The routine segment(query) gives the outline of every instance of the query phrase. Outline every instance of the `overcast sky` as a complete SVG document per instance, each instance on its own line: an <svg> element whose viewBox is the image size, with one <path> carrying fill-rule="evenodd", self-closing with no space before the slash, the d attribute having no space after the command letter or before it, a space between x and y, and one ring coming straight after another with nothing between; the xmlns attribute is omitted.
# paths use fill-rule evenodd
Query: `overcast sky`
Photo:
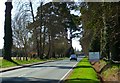
<svg viewBox="0 0 120 83"><path fill-rule="evenodd" d="M7 0L0 0L0 5L1 7L0 7L0 49L2 49L4 44L3 36L4 37L4 19L6 19L4 18L5 17L5 1L7 1ZM76 39L73 40L73 46L74 48L81 50L81 46L79 45L79 41ZM15 12L13 12L13 11L15 11L14 9L12 9L12 13L15 13ZM14 15L12 14L12 15ZM32 1L32 0L31 0ZM14 5L14 4L13 5ZM13 16L12 16L13 17Z"/></svg>
<svg viewBox="0 0 120 83"><path fill-rule="evenodd" d="M3 48L4 40L3 41L4 33L4 17L5 13L4 15L5 9L5 4L4 4L6 0L0 0L0 7L1 5L0 10L0 49Z"/></svg>

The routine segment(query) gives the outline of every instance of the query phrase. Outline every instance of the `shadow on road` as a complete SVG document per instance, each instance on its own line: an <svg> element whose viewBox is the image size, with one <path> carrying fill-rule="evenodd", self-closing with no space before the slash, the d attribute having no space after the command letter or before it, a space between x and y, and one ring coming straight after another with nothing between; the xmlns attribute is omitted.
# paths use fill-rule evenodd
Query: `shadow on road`
<svg viewBox="0 0 120 83"><path fill-rule="evenodd" d="M10 78L6 77L2 77L2 82L0 82L1 83L58 83L59 81L60 80L52 79L48 79L38 78L34 78L30 77L32 78L24 77L8 77Z"/></svg>
<svg viewBox="0 0 120 83"><path fill-rule="evenodd" d="M47 67L45 68L50 67L62 69L71 69L73 67L69 66L32 66L29 68L36 68Z"/></svg>

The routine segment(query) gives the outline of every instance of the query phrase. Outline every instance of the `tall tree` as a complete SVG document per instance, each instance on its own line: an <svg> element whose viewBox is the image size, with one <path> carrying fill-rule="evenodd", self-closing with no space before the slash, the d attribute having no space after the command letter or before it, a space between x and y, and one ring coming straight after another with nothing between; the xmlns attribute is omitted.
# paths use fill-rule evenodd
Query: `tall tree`
<svg viewBox="0 0 120 83"><path fill-rule="evenodd" d="M33 32L35 34L35 38L36 46L37 54L39 57L40 53L39 44L38 38L37 29L36 28L38 27L34 27ZM29 0L31 11L33 22L35 22L35 16L34 18L33 8L31 0Z"/></svg>
<svg viewBox="0 0 120 83"><path fill-rule="evenodd" d="M11 56L12 42L13 44L12 39L12 34L11 21L11 11L13 7L12 4L12 0L7 0L6 4L5 2L6 7L5 14L5 19L4 32L5 33L4 40L4 57L3 58L7 60L12 61Z"/></svg>
<svg viewBox="0 0 120 83"><path fill-rule="evenodd" d="M119 39L120 37L118 37L120 29L119 26L119 6L120 8L118 1L117 3L113 2L114 3L109 2L105 3L104 2L98 3L93 3L89 2L87 3L83 3L81 8L82 20L84 32L83 37L81 39L82 43L83 42L83 46L87 45L84 42L89 41L89 45L86 46L87 48L83 49L88 51L90 50L88 48L97 48L99 47L101 53L100 53L102 57L105 57L109 59L110 57L110 52L112 56L112 60L119 60L119 55L120 55L118 51L120 46L119 45ZM87 38L88 31L89 29L89 33L92 33L91 38L89 37L90 39ZM97 36L98 40L96 41L95 37L96 38ZM90 47L90 43L91 45L93 47ZM87 39L84 38L86 37ZM99 44L101 45L96 45Z"/></svg>
<svg viewBox="0 0 120 83"><path fill-rule="evenodd" d="M47 57L54 57L56 54L56 50L58 49L54 49L57 47L55 46L64 45L61 43L58 44L60 45L56 45L56 42L59 42L55 40L61 40L62 38L64 39L69 41L70 40L72 41L73 36L73 32L77 29L75 29L76 27L75 20L72 19L74 16L74 19L76 19L76 16L70 14L70 10L68 5L67 7L67 3L63 2L62 3L56 2L58 3L50 2L39 6L37 10L37 14L35 20L36 21L32 23L28 26L32 28L35 27L38 31L38 36L39 34L38 40L41 42L38 44L42 44L40 46L40 50L42 55L45 54L44 51L44 49L47 49L48 53L47 51ZM71 36L69 39L67 36L67 32L69 28L71 31ZM62 37L61 36L61 35L65 35ZM67 41L63 42L63 43L67 43L65 42ZM74 36L75 38L75 35ZM65 39L66 38L68 39ZM61 47L62 49L62 46Z"/></svg>

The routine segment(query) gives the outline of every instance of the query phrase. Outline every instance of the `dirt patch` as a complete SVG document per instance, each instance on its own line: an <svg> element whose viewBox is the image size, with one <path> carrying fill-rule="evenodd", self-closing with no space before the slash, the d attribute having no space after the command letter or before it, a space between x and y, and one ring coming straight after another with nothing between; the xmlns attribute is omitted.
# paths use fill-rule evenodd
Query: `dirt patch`
<svg viewBox="0 0 120 83"><path fill-rule="evenodd" d="M102 61L97 61L99 62L93 62L91 63L96 72L99 73L104 69L102 68L106 69L104 68L105 66L106 64L107 66L106 62Z"/></svg>
<svg viewBox="0 0 120 83"><path fill-rule="evenodd" d="M93 62L91 63L93 67L98 74L99 77L101 81L101 83L120 83L120 69L117 67L112 66L109 64L108 64L104 61L100 61L98 62Z"/></svg>

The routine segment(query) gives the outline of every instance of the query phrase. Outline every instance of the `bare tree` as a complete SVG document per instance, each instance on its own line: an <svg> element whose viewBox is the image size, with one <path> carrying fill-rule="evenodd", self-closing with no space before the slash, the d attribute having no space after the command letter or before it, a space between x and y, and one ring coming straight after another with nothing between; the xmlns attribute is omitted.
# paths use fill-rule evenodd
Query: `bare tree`
<svg viewBox="0 0 120 83"><path fill-rule="evenodd" d="M28 43L30 35L30 31L31 30L27 29L27 27L30 21L30 16L29 18L30 14L31 16L29 8L29 4L24 3L23 2L21 6L20 4L20 9L18 8L20 10L17 14L16 12L16 15L13 21L15 21L13 23L13 27L14 33L13 31L14 35L13 33L14 37L13 36L14 40L14 43L21 51L18 51L21 52L22 51L22 53L21 54L19 53L20 55L18 56L23 56L23 59L27 60L28 54L28 45L29 47Z"/></svg>

